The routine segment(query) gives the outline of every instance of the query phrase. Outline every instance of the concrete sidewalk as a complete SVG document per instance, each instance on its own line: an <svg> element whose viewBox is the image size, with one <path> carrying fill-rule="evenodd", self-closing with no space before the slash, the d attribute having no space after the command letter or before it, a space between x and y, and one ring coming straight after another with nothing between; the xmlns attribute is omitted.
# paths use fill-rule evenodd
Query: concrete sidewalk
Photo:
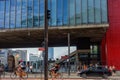
<svg viewBox="0 0 120 80"><path fill-rule="evenodd" d="M28 73L28 78L43 78L44 76L44 74L38 73ZM78 74L72 73L70 75L69 77L67 73L60 73L62 74L62 78L79 78L81 77L76 75ZM5 72L5 78L10 78L10 76L11 72ZM49 78L51 77L49 76L48 76Z"/></svg>

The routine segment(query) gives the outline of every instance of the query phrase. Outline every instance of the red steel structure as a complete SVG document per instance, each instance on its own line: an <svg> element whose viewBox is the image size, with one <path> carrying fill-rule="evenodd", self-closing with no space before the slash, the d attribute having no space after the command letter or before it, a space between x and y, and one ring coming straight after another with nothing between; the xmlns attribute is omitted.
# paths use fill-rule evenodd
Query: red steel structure
<svg viewBox="0 0 120 80"><path fill-rule="evenodd" d="M103 39L102 40L101 46L102 52L101 50L102 54L102 58L101 56L103 64L107 64L108 66L112 66L114 65L118 71L119 69L120 71L120 0L108 0L108 13L109 27Z"/></svg>

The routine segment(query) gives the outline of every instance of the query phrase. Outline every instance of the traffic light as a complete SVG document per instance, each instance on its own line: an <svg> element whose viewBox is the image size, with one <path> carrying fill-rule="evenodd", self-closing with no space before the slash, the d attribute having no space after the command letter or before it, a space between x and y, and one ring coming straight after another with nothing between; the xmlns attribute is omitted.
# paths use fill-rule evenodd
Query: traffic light
<svg viewBox="0 0 120 80"><path fill-rule="evenodd" d="M47 19L50 19L51 15L51 11L49 10L47 10Z"/></svg>

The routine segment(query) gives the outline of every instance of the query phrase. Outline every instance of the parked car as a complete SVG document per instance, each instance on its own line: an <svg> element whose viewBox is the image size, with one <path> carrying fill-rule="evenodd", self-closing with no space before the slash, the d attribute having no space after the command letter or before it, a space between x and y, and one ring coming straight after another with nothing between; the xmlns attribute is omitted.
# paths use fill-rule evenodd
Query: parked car
<svg viewBox="0 0 120 80"><path fill-rule="evenodd" d="M112 72L108 69L104 67L100 66L98 67L89 67L89 68L85 70L81 70L79 74L81 77L86 78L89 76L97 76L95 77L100 76L104 78L109 78L107 77L112 75Z"/></svg>

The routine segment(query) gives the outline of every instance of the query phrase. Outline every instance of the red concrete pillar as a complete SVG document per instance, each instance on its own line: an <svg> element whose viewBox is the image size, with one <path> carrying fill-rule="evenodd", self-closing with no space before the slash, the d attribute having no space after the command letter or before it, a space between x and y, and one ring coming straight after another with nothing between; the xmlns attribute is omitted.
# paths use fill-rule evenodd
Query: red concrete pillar
<svg viewBox="0 0 120 80"><path fill-rule="evenodd" d="M105 36L102 40L101 47L101 59L102 65L107 65L106 54L106 38Z"/></svg>
<svg viewBox="0 0 120 80"><path fill-rule="evenodd" d="M108 19L109 23L109 27L106 34L106 41L107 51L106 49L107 53L107 57L106 55L107 63L109 66L115 65L114 66L118 69L116 70L120 70L120 0L108 0L108 17L109 21Z"/></svg>

